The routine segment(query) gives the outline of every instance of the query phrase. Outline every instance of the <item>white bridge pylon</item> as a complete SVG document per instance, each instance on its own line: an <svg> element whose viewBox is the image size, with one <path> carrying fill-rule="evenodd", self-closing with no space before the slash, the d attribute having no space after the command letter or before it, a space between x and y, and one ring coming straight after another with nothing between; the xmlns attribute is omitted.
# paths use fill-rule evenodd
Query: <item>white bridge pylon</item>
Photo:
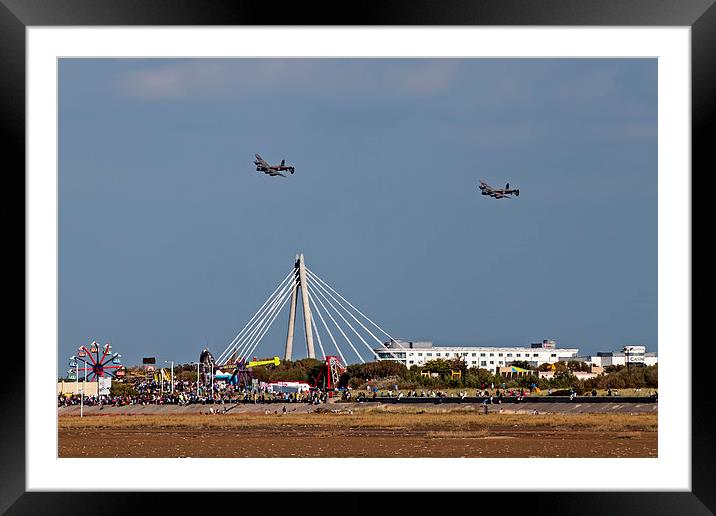
<svg viewBox="0 0 716 516"><path fill-rule="evenodd" d="M355 357L363 364L366 356L373 360L382 360L375 349L384 350L392 356L386 360L399 359L395 350L386 346L384 341L395 343L402 349L403 345L365 315L327 283L305 266L304 255L296 255L293 270L284 278L249 321L224 350L217 360L217 364L234 364L243 359L248 360L254 353L263 338L286 304L290 301L287 335L283 360L292 360L296 313L300 290L302 304L307 356L316 359L313 337L315 337L323 358L337 352L344 364L355 363ZM319 324L312 319L315 312L322 328L319 332ZM323 331L329 341L325 341L320 337ZM376 344L369 344L372 339Z"/></svg>

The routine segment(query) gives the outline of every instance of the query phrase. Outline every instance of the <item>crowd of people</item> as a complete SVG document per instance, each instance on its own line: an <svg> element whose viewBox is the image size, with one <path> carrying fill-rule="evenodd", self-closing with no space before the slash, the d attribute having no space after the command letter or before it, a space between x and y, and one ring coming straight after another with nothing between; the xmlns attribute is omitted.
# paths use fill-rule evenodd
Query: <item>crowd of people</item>
<svg viewBox="0 0 716 516"><path fill-rule="evenodd" d="M176 381L173 391L170 383L151 380L143 380L133 385L135 393L130 394L87 395L83 398L78 394L58 394L58 406L73 406L83 404L89 406L167 405L218 404L257 403L310 403L314 405L327 402L328 394L325 390L316 389L300 392L274 392L264 388L241 388L221 382L217 382L212 386L197 386L197 382L183 381Z"/></svg>
<svg viewBox="0 0 716 516"><path fill-rule="evenodd" d="M445 398L451 395L447 392L442 390L422 390L419 392L416 390L410 390L404 393L395 386L395 388L380 392L376 389L369 388L367 394L361 391L356 398L356 401L362 401L370 397L375 398L379 397L384 398L395 398L400 399L404 397L411 398ZM491 389L477 389L474 397L490 399L495 397L501 399L508 396L521 400L529 393L524 389L516 390L518 389L501 390L498 388L493 396ZM457 392L456 396L462 399L467 398L469 394L467 390ZM345 391L342 398L345 400L350 400L352 396L350 391Z"/></svg>
<svg viewBox="0 0 716 516"><path fill-rule="evenodd" d="M194 381L176 381L172 389L170 382L148 379L132 384L132 394L87 395L81 398L79 394L58 394L58 406L74 406L83 403L88 406L101 405L119 406L136 405L175 405L210 404L265 403L309 403L315 405L328 402L329 393L321 389L313 389L297 392L274 392L266 388L242 388L222 382L216 382L210 386L199 385ZM367 386L367 392L361 391L356 397L355 401L362 402L369 398L434 398L438 400L451 396L448 392L441 390L408 390L404 393L396 384L391 389L379 391L376 387ZM502 403L503 398L508 397L520 401L530 393L525 389L494 389L494 384L475 391L475 397L481 398L482 403ZM348 388L342 391L341 399L348 401L353 399L352 389ZM463 400L470 395L467 390L462 390L454 395ZM575 389L569 389L569 399L574 399L576 395ZM617 390L609 389L608 396L618 396ZM594 390L590 394L595 397L598 393ZM552 394L551 388L546 394Z"/></svg>

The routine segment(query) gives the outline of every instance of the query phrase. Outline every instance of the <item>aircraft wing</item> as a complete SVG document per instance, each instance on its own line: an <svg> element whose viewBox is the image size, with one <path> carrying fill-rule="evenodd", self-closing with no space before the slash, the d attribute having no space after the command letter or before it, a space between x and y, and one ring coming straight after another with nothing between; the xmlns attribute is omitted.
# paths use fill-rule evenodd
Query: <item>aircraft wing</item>
<svg viewBox="0 0 716 516"><path fill-rule="evenodd" d="M275 170L272 170L268 173L272 176L276 176L277 175L282 177L286 177L285 175Z"/></svg>
<svg viewBox="0 0 716 516"><path fill-rule="evenodd" d="M258 154L255 154L256 160L256 162L255 163L264 167L269 168L269 164Z"/></svg>

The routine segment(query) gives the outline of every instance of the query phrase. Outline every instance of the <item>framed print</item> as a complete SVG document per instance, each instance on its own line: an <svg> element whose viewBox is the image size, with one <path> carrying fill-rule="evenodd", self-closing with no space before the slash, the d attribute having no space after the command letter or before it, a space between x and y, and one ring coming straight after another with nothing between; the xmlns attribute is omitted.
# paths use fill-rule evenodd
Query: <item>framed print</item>
<svg viewBox="0 0 716 516"><path fill-rule="evenodd" d="M2 0L0 14L7 151L26 172L26 350L1 396L8 417L3 435L0 509L14 515L43 510L68 514L87 502L108 512L127 512L124 504L106 505L113 491L130 491L132 503L176 503L178 491L208 491L225 505L243 492L272 492L279 504L333 490L356 508L371 491L400 491L418 501L456 491L563 512L711 514L716 508L709 480L713 473L708 388L691 335L691 167L705 167L712 131L716 10L710 2L545 2L538 8L524 1L363 4L349 17L320 4L273 9L256 2L140 6L79 1L33 2Z"/></svg>

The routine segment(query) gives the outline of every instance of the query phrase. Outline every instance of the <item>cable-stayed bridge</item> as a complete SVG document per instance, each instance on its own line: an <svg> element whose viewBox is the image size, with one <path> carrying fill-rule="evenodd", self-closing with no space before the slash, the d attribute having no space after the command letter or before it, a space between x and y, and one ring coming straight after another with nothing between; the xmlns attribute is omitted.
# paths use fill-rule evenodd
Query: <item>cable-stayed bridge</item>
<svg viewBox="0 0 716 516"><path fill-rule="evenodd" d="M385 359L394 360L401 358L394 348L386 346L385 342L395 343L398 347L403 348L402 344L383 329L305 265L304 255L296 255L294 266L216 360L217 365L236 364L253 356L264 337L285 307L289 305L288 325L284 356L284 360L291 360L293 356L293 344L299 295L302 305L307 356L311 358L317 358L313 342L317 342L320 353L319 358L325 358L337 353L345 364ZM318 317L314 321L314 312Z"/></svg>

